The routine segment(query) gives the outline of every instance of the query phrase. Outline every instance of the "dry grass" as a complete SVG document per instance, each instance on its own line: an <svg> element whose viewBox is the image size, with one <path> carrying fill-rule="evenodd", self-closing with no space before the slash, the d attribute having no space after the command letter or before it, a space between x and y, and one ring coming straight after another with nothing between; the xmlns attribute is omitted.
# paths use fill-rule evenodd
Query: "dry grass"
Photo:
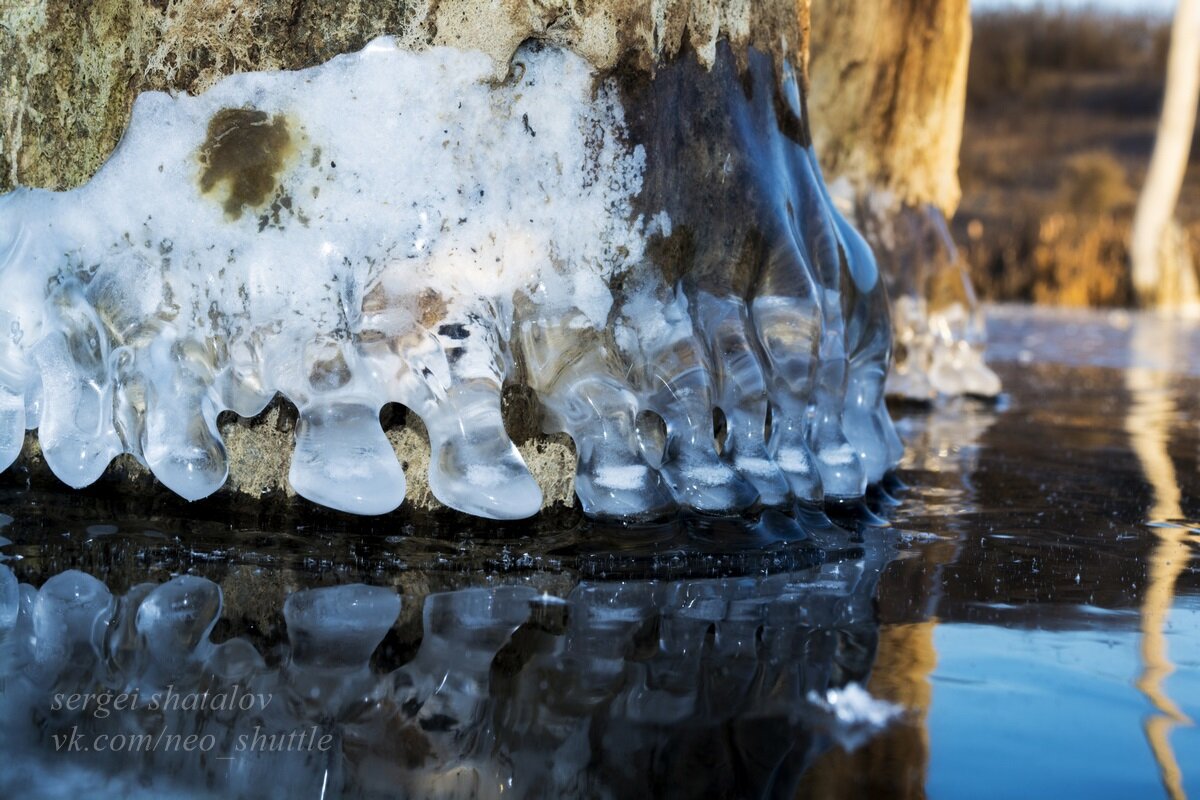
<svg viewBox="0 0 1200 800"><path fill-rule="evenodd" d="M956 237L968 243L966 250L973 277L983 298L1078 305L1127 305L1133 300L1128 275L1128 240L1134 203L1153 147L1160 105L1168 29L1164 20L1135 20L1096 13L1037 10L988 14L976 17L961 168L964 197L955 225ZM1200 150L1197 146L1177 214L1195 241L1200 241Z"/></svg>

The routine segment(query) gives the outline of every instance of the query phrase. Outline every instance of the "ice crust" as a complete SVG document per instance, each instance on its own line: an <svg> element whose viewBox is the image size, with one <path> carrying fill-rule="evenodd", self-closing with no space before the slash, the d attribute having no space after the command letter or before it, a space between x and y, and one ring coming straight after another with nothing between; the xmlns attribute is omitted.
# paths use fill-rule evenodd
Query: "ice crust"
<svg viewBox="0 0 1200 800"><path fill-rule="evenodd" d="M529 517L543 505L541 492L503 426L499 396L505 383L525 382L539 394L548 430L569 433L579 454L576 490L585 512L598 516L648 517L683 506L715 513L859 496L897 462L899 445L881 399L889 347L887 310L870 249L832 207L810 149L788 140L742 143L773 155L756 168L770 181L798 187L807 209L799 246L827 255L796 260L796 274L746 298L667 283L649 255L649 245L679 228L665 209L639 210L647 150L629 137L620 91L572 52L533 45L518 51L509 80L495 84L487 56L442 47L412 54L385 37L315 69L230 76L199 97L144 93L118 150L87 186L66 193L20 189L0 199L0 469L18 458L25 430L36 428L47 464L65 483L78 488L96 481L114 457L128 452L174 492L193 501L223 486L229 466L216 421L223 411L254 417L280 392L300 411L288 481L298 494L323 505L355 514L386 514L404 500L404 473L378 419L383 404L400 402L421 417L431 441L429 488L442 503L469 514L498 519ZM797 81L788 71L780 89L797 118L804 114ZM718 451L712 432L715 407L729 422L725 448ZM663 419L666 437L656 443L640 420L646 411ZM767 408L776 416L768 439Z"/></svg>

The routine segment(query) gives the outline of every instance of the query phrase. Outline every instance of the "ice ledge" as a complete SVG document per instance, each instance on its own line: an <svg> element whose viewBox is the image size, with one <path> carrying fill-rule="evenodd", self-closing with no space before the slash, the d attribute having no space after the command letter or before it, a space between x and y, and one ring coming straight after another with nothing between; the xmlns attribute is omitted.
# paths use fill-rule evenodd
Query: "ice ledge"
<svg viewBox="0 0 1200 800"><path fill-rule="evenodd" d="M252 514L303 512L303 499L287 481L297 418L295 408L281 397L256 418L223 417L218 424L229 462L229 475L225 484L211 497L214 505ZM542 492L541 515L546 523L558 519L566 523L576 515L575 479L576 453L572 440L564 434L542 434L535 427L537 417L523 399L504 405L505 421L518 450ZM430 452L428 433L418 417L385 410L382 417L385 434L406 474L405 496L401 509L405 516L437 518L455 513L432 494L427 477ZM96 487L123 496L139 498L154 506L178 502L178 497L157 481L148 469L127 455L116 458L96 483ZM17 481L48 489L62 485L46 463L35 431L28 431L21 455L0 482Z"/></svg>

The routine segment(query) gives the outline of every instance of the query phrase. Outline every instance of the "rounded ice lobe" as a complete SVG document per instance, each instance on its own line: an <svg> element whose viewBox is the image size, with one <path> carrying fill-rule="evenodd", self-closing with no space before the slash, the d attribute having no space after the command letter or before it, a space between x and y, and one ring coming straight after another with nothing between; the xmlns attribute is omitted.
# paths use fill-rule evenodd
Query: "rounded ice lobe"
<svg viewBox="0 0 1200 800"><path fill-rule="evenodd" d="M157 667L169 674L175 674L190 662L202 661L212 647L209 637L220 615L222 600L220 588L212 581L202 578L184 575L175 578L151 590L138 606L135 621L137 633L144 649Z"/></svg>
<svg viewBox="0 0 1200 800"><path fill-rule="evenodd" d="M0 633L6 633L15 626L20 606L20 599L19 584L11 570L4 565L0 565Z"/></svg>
<svg viewBox="0 0 1200 800"><path fill-rule="evenodd" d="M306 667L329 669L350 669L364 666L399 615L402 600L392 589L361 584L339 586L301 591L289 595L284 606L284 615L294 663Z"/></svg>
<svg viewBox="0 0 1200 800"><path fill-rule="evenodd" d="M803 95L795 73L752 48L744 60L722 43L710 67L688 54L659 65L649 81L599 75L579 55L532 43L517 51L510 78L497 84L487 56L446 48L407 53L386 37L311 70L233 75L198 97L142 94L117 152L85 187L62 193L22 189L0 199L0 469L12 464L33 427L50 470L72 487L89 486L122 454L133 456L170 490L191 502L223 487L231 461L217 423L223 413L258 416L279 394L299 411L287 480L296 494L351 514L386 514L403 504L407 481L394 444L380 425L380 408L397 403L419 418L430 440L428 490L442 504L468 514L504 521L536 515L546 500L503 422L500 399L507 385L525 384L540 402L543 430L568 434L578 455L574 488L586 515L651 520L683 509L719 516L858 498L898 462L898 443L881 395L891 344L886 300L871 251L833 208L807 137Z"/></svg>
<svg viewBox="0 0 1200 800"><path fill-rule="evenodd" d="M33 658L47 679L68 666L89 667L100 655L104 637L113 609L114 601L108 589L96 578L76 570L70 570L51 577L38 591L33 605L32 632L35 644Z"/></svg>
<svg viewBox="0 0 1200 800"><path fill-rule="evenodd" d="M529 619L537 593L528 586L502 586L493 588L476 588L428 595L423 611L423 639L415 659L398 670L393 677L402 706L414 709L423 728L463 729L477 718L488 698L488 685L496 656L510 640L514 631Z"/></svg>
<svg viewBox="0 0 1200 800"><path fill-rule="evenodd" d="M379 409L362 404L340 403L336 405L316 406L306 410L297 426L295 447L289 473L289 482L298 494L327 507L358 514L382 514L394 510L403 502L405 485L404 473L389 442L379 424Z"/></svg>

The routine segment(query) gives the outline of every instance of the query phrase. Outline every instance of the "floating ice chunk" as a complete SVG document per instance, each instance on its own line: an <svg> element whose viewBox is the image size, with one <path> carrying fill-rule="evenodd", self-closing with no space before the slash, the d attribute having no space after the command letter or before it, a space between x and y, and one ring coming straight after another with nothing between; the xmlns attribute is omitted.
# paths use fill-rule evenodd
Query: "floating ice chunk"
<svg viewBox="0 0 1200 800"><path fill-rule="evenodd" d="M301 591L290 595L284 605L284 614L294 662L305 667L328 669L357 669L365 666L399 614L401 603L399 596L390 588L356 584Z"/></svg>
<svg viewBox="0 0 1200 800"><path fill-rule="evenodd" d="M996 397L1001 391L1000 379L983 360L982 349L974 346L970 342L959 339L952 334L947 333L939 338L938 344L931 353L928 368L929 381L935 390L942 394L953 396L962 395L972 395L980 397ZM965 316L966 312L958 307L943 310L931 320L939 327L949 331L954 327L950 320L957 322L957 318Z"/></svg>
<svg viewBox="0 0 1200 800"><path fill-rule="evenodd" d="M965 263L951 235L943 213L933 206L914 206L901 202L889 192L875 191L845 203L855 202L857 219L875 247L887 275L893 304L892 321L896 340L902 345L887 381L887 394L919 401L929 401L940 395L967 394L992 398L1000 392L1000 379L985 363L986 332L984 322ZM851 195L854 191L847 185L843 194Z"/></svg>
<svg viewBox="0 0 1200 800"><path fill-rule="evenodd" d="M854 750L904 713L903 707L873 697L858 683L852 682L839 689L835 688L828 689L823 696L814 691L808 694L808 701L829 716L827 724L828 731L846 750Z"/></svg>

